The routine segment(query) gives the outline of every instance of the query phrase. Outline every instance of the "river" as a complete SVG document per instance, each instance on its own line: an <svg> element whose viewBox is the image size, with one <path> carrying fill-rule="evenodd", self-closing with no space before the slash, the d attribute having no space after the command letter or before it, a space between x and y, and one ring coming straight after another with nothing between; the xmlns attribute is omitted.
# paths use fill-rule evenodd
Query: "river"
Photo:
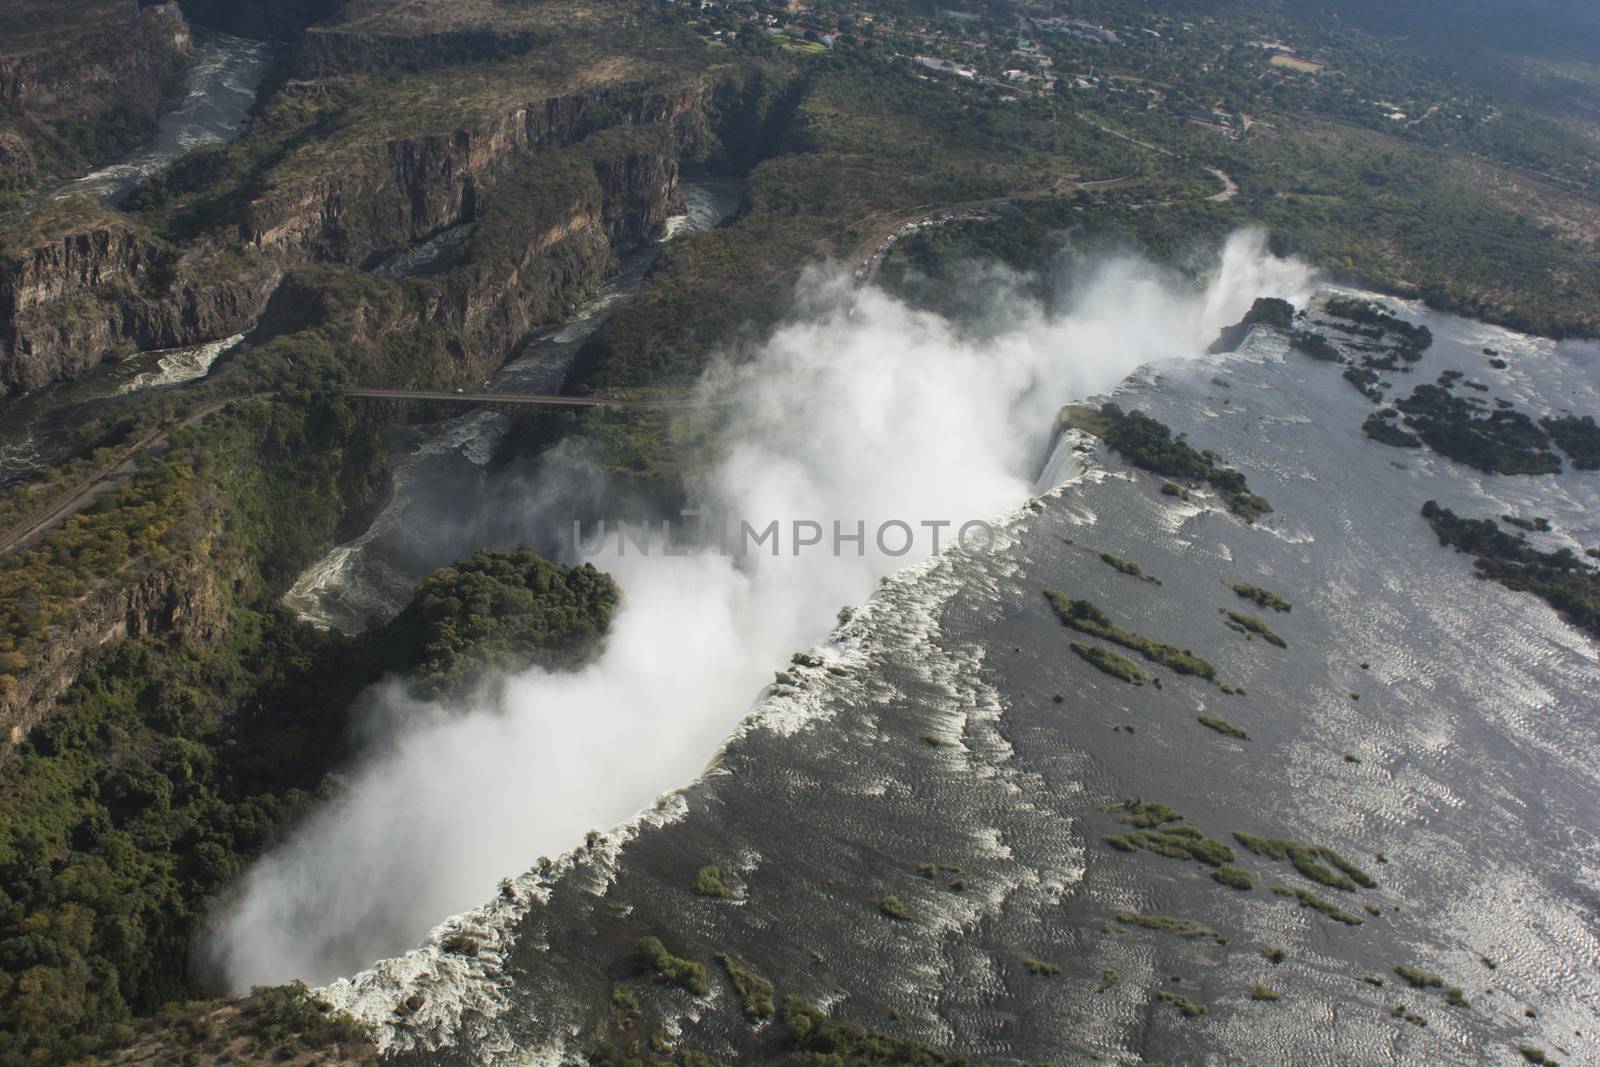
<svg viewBox="0 0 1600 1067"><path fill-rule="evenodd" d="M1004 517L994 552L948 552L893 575L754 705L703 776L557 859L537 862L488 906L442 924L422 947L325 988L329 998L377 1023L386 1049L400 1063L563 1062L578 1054L619 982L668 1041L738 1063L770 1055L772 1031L748 1024L713 954L724 951L840 1016L977 1057L1037 1061L1474 1064L1511 1059L1519 1042L1583 1063L1600 1051L1600 978L1596 978L1600 745L1593 723L1597 646L1536 598L1474 579L1469 559L1439 546L1418 511L1429 498L1470 516L1548 517L1538 545L1583 548L1600 542L1600 472L1505 478L1367 440L1359 427L1373 406L1327 365L1289 351L1281 335L1258 330L1237 354L1152 361L1113 392L1237 465L1276 511L1251 527L1202 494L1180 501L1087 437L1063 435L1035 485L1037 499ZM1540 340L1390 300L1438 338L1412 374L1389 373L1397 391L1455 369L1530 413L1600 410L1600 345ZM1106 848L1099 837L1129 829L1096 806L1135 794L1169 803L1214 839L1239 830L1330 845L1376 874L1377 889L1350 895L1302 881L1287 866L1238 850L1259 883L1247 893L1218 886L1202 865ZM1127 686L1080 662L1040 593L1048 587L1095 600L1131 629L1195 648L1245 695L1172 674L1161 688ZM639 971L629 946L647 932L710 967L710 995L701 999ZM1288 648L1248 640L1225 627L1218 609L1244 607L1225 583L1263 584L1294 604L1269 620ZM1227 942L1112 923L1119 910L1194 919ZM1273 883L1315 889L1359 915L1347 926L1268 891ZM1464 991L1464 1007L1394 976L1403 963ZM689 889L701 864L720 865L734 898L701 897ZM1137 562L1161 584L1124 576L1097 558L1102 550ZM1224 716L1249 732L1243 741L1204 729L1196 713ZM1207 1007L1191 1018L1155 998L1164 991ZM478 944L475 958L440 950L452 932ZM912 918L886 919L875 902L891 894ZM444 843L426 836L394 845L430 853ZM1060 965L1057 976L1030 973L1028 958ZM1488 366L1483 348L1496 348L1509 367Z"/></svg>
<svg viewBox="0 0 1600 1067"><path fill-rule="evenodd" d="M157 136L124 159L64 185L51 195L88 194L116 205L140 183L163 170L193 148L232 141L243 131L260 86L282 46L194 27L195 46L185 97L177 108L160 116ZM64 462L74 451L73 431L105 410L114 398L145 388L178 385L204 375L215 360L242 339L235 336L184 349L153 351L124 356L108 355L106 362L75 379L13 396L0 397L0 490L26 479L38 471Z"/></svg>

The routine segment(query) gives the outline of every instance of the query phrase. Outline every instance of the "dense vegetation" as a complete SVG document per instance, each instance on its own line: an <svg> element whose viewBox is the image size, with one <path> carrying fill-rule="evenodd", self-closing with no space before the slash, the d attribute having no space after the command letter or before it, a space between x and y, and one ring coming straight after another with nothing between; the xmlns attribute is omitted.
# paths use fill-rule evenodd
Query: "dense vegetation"
<svg viewBox="0 0 1600 1067"><path fill-rule="evenodd" d="M1288 860L1300 874L1321 884L1347 891L1376 887L1376 882L1369 874L1334 850L1325 846L1305 845L1289 839L1267 838L1237 830L1233 836L1246 849L1264 857L1276 860Z"/></svg>
<svg viewBox="0 0 1600 1067"><path fill-rule="evenodd" d="M360 1023L309 992L301 982L283 986L255 988L248 996L217 1002L172 1003L163 1007L156 1017L141 1024L131 1042L109 1059L112 1064L182 1064L214 1062L358 1065L365 1067L379 1062L372 1026Z"/></svg>
<svg viewBox="0 0 1600 1067"><path fill-rule="evenodd" d="M1560 459L1549 449L1550 439L1546 432L1526 414L1501 405L1489 412L1487 403L1475 397L1461 397L1437 383L1416 386L1410 396L1395 402L1394 407L1404 414L1404 421L1429 447L1450 458L1486 472L1508 474L1545 474L1561 472Z"/></svg>
<svg viewBox="0 0 1600 1067"><path fill-rule="evenodd" d="M1279 298L1258 297L1240 322L1224 328L1217 339L1206 350L1212 354L1232 352L1238 350L1254 325L1264 325L1287 332L1293 328L1295 310L1292 304Z"/></svg>
<svg viewBox="0 0 1600 1067"><path fill-rule="evenodd" d="M1143 685L1148 679L1135 663L1127 657L1101 646L1078 642L1071 642L1069 648L1077 655L1102 672L1135 685Z"/></svg>
<svg viewBox="0 0 1600 1067"><path fill-rule="evenodd" d="M1431 331L1425 326L1415 325L1392 314L1373 302L1333 296L1323 307L1327 314L1364 326L1375 328L1381 334L1388 334L1393 338L1396 354L1408 362L1416 362L1433 341Z"/></svg>
<svg viewBox="0 0 1600 1067"><path fill-rule="evenodd" d="M1567 455L1573 467L1579 470L1600 470L1600 428L1592 416L1546 417L1539 422Z"/></svg>
<svg viewBox="0 0 1600 1067"><path fill-rule="evenodd" d="M1501 530L1493 519L1466 519L1430 500L1425 503L1421 512L1442 544L1473 556L1474 566L1481 577L1489 578L1510 589L1530 592L1542 598L1574 625L1600 636L1600 572L1566 547L1548 552L1533 548L1522 535L1513 536Z"/></svg>
<svg viewBox="0 0 1600 1067"><path fill-rule="evenodd" d="M466 561L441 569L422 581L408 607L375 638L391 648L402 669L416 677L418 687L428 693L458 690L484 672L536 661L550 668L570 667L591 656L607 628L618 601L618 591L611 579L588 564L574 567L557 566L524 549L511 552L480 551Z"/></svg>
<svg viewBox="0 0 1600 1067"><path fill-rule="evenodd" d="M1284 598L1260 586L1249 583L1235 583L1230 586L1236 594L1242 598L1250 600L1265 608L1284 613L1292 611L1292 604Z"/></svg>
<svg viewBox="0 0 1600 1067"><path fill-rule="evenodd" d="M1270 629L1264 621L1257 616L1244 612L1218 608L1225 617L1226 625L1230 628L1249 637L1258 637L1280 648L1287 648L1287 641Z"/></svg>
<svg viewBox="0 0 1600 1067"><path fill-rule="evenodd" d="M1217 490L1231 511L1248 523L1273 510L1265 499L1250 492L1245 477L1237 470L1219 465L1219 457L1211 450L1194 450L1182 434L1173 435L1169 427L1137 410L1124 413L1117 404L1105 403L1099 411L1105 426L1100 435L1109 446L1137 467L1165 477L1195 483L1207 483Z"/></svg>
<svg viewBox="0 0 1600 1067"><path fill-rule="evenodd" d="M855 1067L982 1067L964 1058L942 1053L918 1041L895 1038L873 1032L857 1023L836 1021L798 996L784 997L780 1013L785 1042L792 1051L791 1061L799 1067L831 1067L846 1063Z"/></svg>
<svg viewBox="0 0 1600 1067"><path fill-rule="evenodd" d="M6 889L0 921L0 1063L23 1062L32 1054L68 1055L98 1048L115 1026L200 990L189 968L189 949L212 897L337 784L338 767L351 755L347 711L360 689L388 672L414 670L423 689L438 693L492 666L571 662L603 629L617 598L613 583L591 568L559 568L521 551L479 554L424 581L417 603L393 623L356 640L312 629L277 608L238 607L220 645L208 650L152 638L112 644L103 649L47 719L0 769L0 869Z"/></svg>

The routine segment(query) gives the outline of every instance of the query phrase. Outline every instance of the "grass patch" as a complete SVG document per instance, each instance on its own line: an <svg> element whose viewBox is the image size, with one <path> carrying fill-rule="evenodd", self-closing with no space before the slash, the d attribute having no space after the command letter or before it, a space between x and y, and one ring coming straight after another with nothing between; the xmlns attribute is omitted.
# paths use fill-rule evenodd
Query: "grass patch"
<svg viewBox="0 0 1600 1067"><path fill-rule="evenodd" d="M1221 865L1211 872L1211 877L1218 882L1226 886L1239 890L1249 890L1253 888L1255 880L1253 875L1241 868L1230 865Z"/></svg>
<svg viewBox="0 0 1600 1067"><path fill-rule="evenodd" d="M1240 845L1253 853L1275 860L1289 860L1298 872L1309 879L1329 887L1353 892L1360 888L1374 888L1377 883L1368 873L1333 849L1322 846L1306 845L1289 839L1267 838L1241 831L1235 831L1233 835Z"/></svg>
<svg viewBox="0 0 1600 1067"><path fill-rule="evenodd" d="M1078 642L1071 642L1070 649L1081 658L1104 673L1135 685L1143 685L1148 679L1133 661L1120 654L1105 648Z"/></svg>
<svg viewBox="0 0 1600 1067"><path fill-rule="evenodd" d="M1228 941L1228 937L1211 928L1190 919L1161 915L1147 915L1132 911L1119 911L1115 917L1116 922L1126 925L1174 933L1186 939L1207 939L1224 946Z"/></svg>
<svg viewBox="0 0 1600 1067"><path fill-rule="evenodd" d="M1249 638L1258 636L1269 643L1281 648L1287 648L1287 642L1268 627L1263 620L1254 615L1229 609L1218 609L1225 617L1227 626L1231 629L1244 634Z"/></svg>
<svg viewBox="0 0 1600 1067"><path fill-rule="evenodd" d="M1161 580L1143 571L1139 564L1117 556L1109 552L1099 552L1098 558L1112 568L1122 574L1140 579L1156 585L1161 585Z"/></svg>
<svg viewBox="0 0 1600 1067"><path fill-rule="evenodd" d="M1250 995L1251 999L1257 1001L1276 1001L1280 999L1280 994L1263 985L1257 984L1252 989Z"/></svg>
<svg viewBox="0 0 1600 1067"><path fill-rule="evenodd" d="M880 912L884 915L898 921L912 921L913 915L903 902L893 895L888 895L881 898L877 901Z"/></svg>
<svg viewBox="0 0 1600 1067"><path fill-rule="evenodd" d="M636 950L641 961L662 977L682 987L698 997L706 995L709 988L706 968L699 962L674 956L665 947L658 937L646 936L637 941Z"/></svg>
<svg viewBox="0 0 1600 1067"><path fill-rule="evenodd" d="M1241 728L1221 718L1205 715L1196 716L1200 723L1208 728L1224 735L1244 740L1249 740L1249 734Z"/></svg>
<svg viewBox="0 0 1600 1067"><path fill-rule="evenodd" d="M1060 414L1059 421L1068 427L1098 437L1103 437L1113 424L1114 420L1092 405L1074 404L1064 408Z"/></svg>
<svg viewBox="0 0 1600 1067"><path fill-rule="evenodd" d="M1411 1010L1402 1004L1397 1004L1390 1010L1390 1015L1419 1027L1425 1027L1427 1023L1425 1018Z"/></svg>
<svg viewBox="0 0 1600 1067"><path fill-rule="evenodd" d="M1542 1067L1560 1067L1559 1061L1549 1057L1541 1048L1525 1044L1517 1046L1517 1050L1527 1063Z"/></svg>
<svg viewBox="0 0 1600 1067"><path fill-rule="evenodd" d="M1123 835L1113 835L1105 838L1107 843L1122 851L1147 850L1173 859L1194 860L1215 867L1231 861L1234 857L1234 851L1225 844L1207 838L1192 827L1173 827L1168 829L1137 831Z"/></svg>
<svg viewBox="0 0 1600 1067"><path fill-rule="evenodd" d="M1338 905L1307 890L1279 885L1272 888L1275 894L1296 899L1300 907L1319 911L1335 921L1348 925L1361 925L1365 922L1361 917L1341 909Z"/></svg>
<svg viewBox="0 0 1600 1067"><path fill-rule="evenodd" d="M1059 975L1062 969L1059 965L1031 958L1024 959L1024 965L1029 972L1035 975L1048 977Z"/></svg>
<svg viewBox="0 0 1600 1067"><path fill-rule="evenodd" d="M733 892L722 880L720 868L714 865L708 865L699 869L692 889L698 895L716 898L730 898L734 896Z"/></svg>
<svg viewBox="0 0 1600 1067"><path fill-rule="evenodd" d="M1443 983L1442 978L1435 974L1424 972L1417 968L1404 964L1393 967L1393 972L1415 988L1424 988L1441 987Z"/></svg>
<svg viewBox="0 0 1600 1067"><path fill-rule="evenodd" d="M1253 601L1262 607L1283 613L1292 611L1292 605L1289 601L1278 595L1257 585L1246 583L1234 583L1230 586L1238 596Z"/></svg>
<svg viewBox="0 0 1600 1067"><path fill-rule="evenodd" d="M1194 827L1171 825L1182 821L1184 816L1171 806L1160 802L1148 802L1136 797L1117 804L1102 805L1099 810L1105 813L1120 813L1122 821L1140 828L1124 834L1107 836L1102 840L1115 849L1130 852L1142 849L1175 859L1196 861L1215 867L1231 862L1236 857L1233 849L1224 843L1208 838Z"/></svg>
<svg viewBox="0 0 1600 1067"><path fill-rule="evenodd" d="M1140 635L1117 625L1100 609L1090 601L1074 599L1054 590L1045 590L1045 595L1061 622L1072 629L1107 640L1138 653L1146 659L1166 667L1179 674L1194 675L1215 683L1217 674L1214 664L1190 651Z"/></svg>
<svg viewBox="0 0 1600 1067"><path fill-rule="evenodd" d="M742 1002L744 1013L750 1020L762 1020L774 1015L773 983L752 968L726 953L719 953L716 958L722 964Z"/></svg>
<svg viewBox="0 0 1600 1067"><path fill-rule="evenodd" d="M1206 1006L1198 1003L1181 994L1172 991L1162 990L1157 995L1159 1000L1172 1005L1185 1017L1194 1017L1205 1014L1207 1010Z"/></svg>
<svg viewBox="0 0 1600 1067"><path fill-rule="evenodd" d="M1287 951L1279 947L1263 947L1260 951L1260 955L1269 962L1275 965L1284 961L1287 957Z"/></svg>
<svg viewBox="0 0 1600 1067"><path fill-rule="evenodd" d="M1122 820L1132 825L1145 828L1159 826L1169 823L1183 821L1184 817L1176 808L1162 802L1154 802L1146 801L1139 797L1132 797L1120 802L1101 805L1098 810L1107 814L1122 813Z"/></svg>
<svg viewBox="0 0 1600 1067"><path fill-rule="evenodd" d="M1104 969L1102 973L1102 977L1095 990L1097 993L1107 991L1119 983L1120 979L1119 973L1113 969Z"/></svg>

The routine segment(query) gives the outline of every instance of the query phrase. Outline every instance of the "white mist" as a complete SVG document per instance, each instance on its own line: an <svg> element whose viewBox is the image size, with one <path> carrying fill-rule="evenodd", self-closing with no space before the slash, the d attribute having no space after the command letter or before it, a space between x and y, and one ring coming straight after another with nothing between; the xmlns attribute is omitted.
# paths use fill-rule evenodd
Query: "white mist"
<svg viewBox="0 0 1600 1067"><path fill-rule="evenodd" d="M1015 294L1000 294L981 344L934 315L918 313L875 290L855 291L843 273L806 273L801 312L748 361L707 376L706 395L735 406L734 428L701 493L710 508L755 524L815 520L830 533L833 520L869 530L863 556L813 550L774 557L616 555L615 538L595 563L615 576L625 596L602 654L585 669L568 675L532 670L513 676L493 703L449 708L417 704L394 682L373 694L381 736L349 777L349 790L252 867L213 929L207 950L233 987L288 980L323 981L409 949L440 921L489 899L497 881L630 816L661 793L693 779L790 654L826 636L839 606L867 597L878 578L927 553L925 538L909 556L885 557L870 535L885 520L962 522L1001 515L1027 498L1060 406L1106 389L1151 360L1192 357L1262 294L1304 303L1311 278L1301 263L1271 258L1259 234L1232 237L1209 284L1202 291L1132 257L1100 261L1053 317Z"/></svg>

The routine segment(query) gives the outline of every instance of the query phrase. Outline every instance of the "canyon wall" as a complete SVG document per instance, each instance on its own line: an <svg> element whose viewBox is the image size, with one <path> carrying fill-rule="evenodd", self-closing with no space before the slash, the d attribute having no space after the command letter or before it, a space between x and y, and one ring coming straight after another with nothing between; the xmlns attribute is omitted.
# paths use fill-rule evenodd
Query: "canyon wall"
<svg viewBox="0 0 1600 1067"><path fill-rule="evenodd" d="M141 7L133 0L13 0L0 33L0 191L40 183L96 163L132 146L154 129L156 117L181 92L192 45L188 26L176 3L162 3Z"/></svg>
<svg viewBox="0 0 1600 1067"><path fill-rule="evenodd" d="M380 140L340 154L337 167L305 168L274 180L240 208L236 222L179 249L138 225L136 216L101 215L8 251L0 261L0 395L75 377L102 361L137 351L194 345L243 331L256 320L283 274L312 263L369 266L443 230L477 219L482 203L504 176L546 152L608 133L603 127L670 130L649 150L630 149L596 167L604 208L598 231L615 244L642 240L660 226L676 188L676 158L683 145L700 136L713 87L615 85L528 102L451 132ZM596 282L606 260L591 251L580 265L566 259L555 268L569 276L557 288Z"/></svg>

